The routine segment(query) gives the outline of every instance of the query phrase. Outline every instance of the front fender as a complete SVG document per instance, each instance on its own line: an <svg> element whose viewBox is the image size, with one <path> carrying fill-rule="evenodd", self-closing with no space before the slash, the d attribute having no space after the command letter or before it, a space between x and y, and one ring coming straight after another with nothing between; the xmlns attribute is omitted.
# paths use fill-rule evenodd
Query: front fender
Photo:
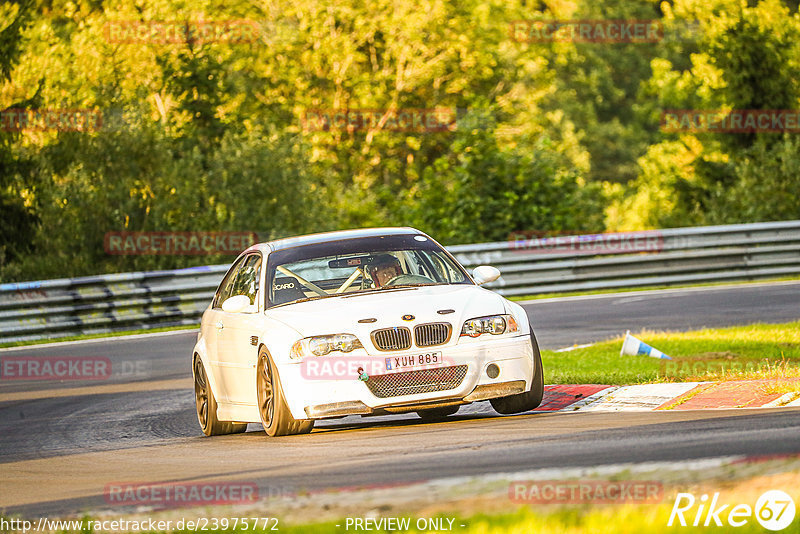
<svg viewBox="0 0 800 534"><path fill-rule="evenodd" d="M260 334L259 339L259 353L262 347L266 349L275 364L289 409L295 419L301 419L305 418L302 401L302 394L298 395L298 385L293 378L299 368L300 360L291 360L290 355L291 349L295 342L303 338L302 334L296 329L281 321L268 317L267 324ZM254 383L257 383L258 363L254 368ZM253 390L253 399L256 399L256 392Z"/></svg>
<svg viewBox="0 0 800 534"><path fill-rule="evenodd" d="M533 330L528 316L524 308L520 305L507 299L505 302L506 311L514 316L520 328L520 333L531 333Z"/></svg>
<svg viewBox="0 0 800 534"><path fill-rule="evenodd" d="M302 334L296 329L283 322L273 318L267 317L267 323L260 333L259 340L261 345L265 346L269 352L275 364L280 365L291 363L290 357L289 357L291 349L295 342L302 338Z"/></svg>

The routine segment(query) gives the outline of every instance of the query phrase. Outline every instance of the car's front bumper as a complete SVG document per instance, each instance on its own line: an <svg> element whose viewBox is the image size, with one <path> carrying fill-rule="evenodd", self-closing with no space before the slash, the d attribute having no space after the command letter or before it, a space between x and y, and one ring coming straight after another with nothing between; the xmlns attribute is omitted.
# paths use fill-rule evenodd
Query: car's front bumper
<svg viewBox="0 0 800 534"><path fill-rule="evenodd" d="M360 401L350 401L310 406L303 408L308 419L317 419L355 415L379 415L385 413L399 413L443 407L517 394L527 391L524 379L515 381L493 384L479 385L468 395L460 399L446 398L432 401L405 403L379 408L372 408Z"/></svg>
<svg viewBox="0 0 800 534"><path fill-rule="evenodd" d="M392 353L384 353L372 356L378 359L436 351L442 354L444 363L433 368L446 372L446 368L466 367L461 380L443 389L418 393L403 394L404 383L398 383L396 394L390 387L378 391L375 385L379 380L391 378L393 383L401 380L420 380L420 375L398 375L415 371L384 372L370 377L374 381L371 388L355 376L320 379L309 378L299 364L285 364L280 371L288 406L295 419L317 419L350 415L377 415L387 413L398 413L436 407L461 404L519 393L529 390L534 377L533 352L530 336L526 334L512 337L469 339L452 345ZM494 363L499 373L492 378L486 370Z"/></svg>

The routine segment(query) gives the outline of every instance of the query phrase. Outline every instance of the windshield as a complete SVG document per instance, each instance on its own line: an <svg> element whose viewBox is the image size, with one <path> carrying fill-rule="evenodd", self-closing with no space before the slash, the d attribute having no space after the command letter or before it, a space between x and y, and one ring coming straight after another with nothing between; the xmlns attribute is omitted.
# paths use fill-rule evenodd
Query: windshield
<svg viewBox="0 0 800 534"><path fill-rule="evenodd" d="M465 284L471 283L463 269L451 256L429 238L419 235L401 235L363 238L301 246L277 251L270 254L267 276L267 307L307 300L348 295L364 292L432 285Z"/></svg>

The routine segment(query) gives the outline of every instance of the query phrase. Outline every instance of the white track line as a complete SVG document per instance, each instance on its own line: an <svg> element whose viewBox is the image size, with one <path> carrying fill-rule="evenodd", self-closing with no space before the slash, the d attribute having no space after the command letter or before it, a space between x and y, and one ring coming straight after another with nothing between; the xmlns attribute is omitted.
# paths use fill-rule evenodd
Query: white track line
<svg viewBox="0 0 800 534"><path fill-rule="evenodd" d="M44 343L4 348L0 348L0 352L17 351L22 350L46 348L65 346L69 346L77 344L84 344L104 342L111 340L120 340L125 341L145 338L160 337L178 334L197 333L200 329L189 329L187 328L162 332L127 335L110 336L81 340L64 341L62 342Z"/></svg>
<svg viewBox="0 0 800 534"><path fill-rule="evenodd" d="M781 281L783 282L744 283L715 286L711 286L665 289L661 289L598 294L534 299L516 302L521 305L540 303L547 303L580 300L591 300L607 298L613 298L650 295L661 295L668 296L677 293L686 293L712 291L771 286L800 285L800 281Z"/></svg>

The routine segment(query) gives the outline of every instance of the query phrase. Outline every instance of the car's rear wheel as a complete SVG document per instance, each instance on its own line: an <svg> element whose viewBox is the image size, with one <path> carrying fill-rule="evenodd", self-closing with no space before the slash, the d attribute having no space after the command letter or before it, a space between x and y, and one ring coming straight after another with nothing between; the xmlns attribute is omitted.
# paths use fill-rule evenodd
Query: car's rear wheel
<svg viewBox="0 0 800 534"><path fill-rule="evenodd" d="M425 421L440 421L445 419L449 416L455 414L459 409L459 404L454 406L449 406L416 411L417 415Z"/></svg>
<svg viewBox="0 0 800 534"><path fill-rule="evenodd" d="M491 406L499 413L504 414L512 414L524 412L532 410L538 407L542 402L544 386L543 367L539 347L533 331L531 329L531 341L533 349L534 369L534 374L529 391L511 396L490 399Z"/></svg>
<svg viewBox="0 0 800 534"><path fill-rule="evenodd" d="M193 365L194 384L196 403L196 409L199 423L205 435L209 436L239 433L245 432L247 428L247 423L239 423L219 421L217 417L217 403L200 357L195 355Z"/></svg>
<svg viewBox="0 0 800 534"><path fill-rule="evenodd" d="M259 352L257 371L257 395L260 418L265 431L270 437L309 433L313 428L314 420L297 420L293 418L286 403L279 377L273 362L266 348L262 346Z"/></svg>

